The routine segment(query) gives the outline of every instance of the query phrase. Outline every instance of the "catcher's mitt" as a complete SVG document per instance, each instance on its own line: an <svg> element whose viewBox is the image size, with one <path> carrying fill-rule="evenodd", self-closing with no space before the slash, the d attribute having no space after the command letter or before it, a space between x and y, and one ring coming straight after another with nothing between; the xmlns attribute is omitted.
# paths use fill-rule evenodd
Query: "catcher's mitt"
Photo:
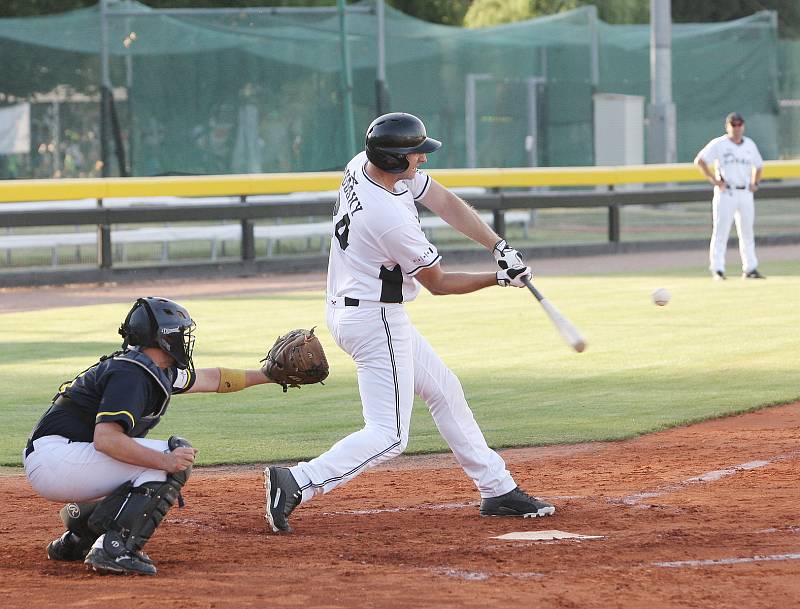
<svg viewBox="0 0 800 609"><path fill-rule="evenodd" d="M329 366L322 345L319 340L314 334L314 327L310 330L297 329L277 338L264 359L260 360L264 363L260 370L266 377L281 385L285 393L288 387L298 387L304 384L311 384L324 381L329 373Z"/></svg>

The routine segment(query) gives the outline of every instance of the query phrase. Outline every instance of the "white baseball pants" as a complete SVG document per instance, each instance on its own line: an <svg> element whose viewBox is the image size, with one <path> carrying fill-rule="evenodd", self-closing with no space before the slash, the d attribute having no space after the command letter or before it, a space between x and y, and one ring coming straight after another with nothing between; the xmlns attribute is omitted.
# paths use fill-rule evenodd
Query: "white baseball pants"
<svg viewBox="0 0 800 609"><path fill-rule="evenodd" d="M76 502L97 499L105 496L125 482L130 481L136 486L149 482L166 480L166 472L133 465L118 461L95 449L94 444L85 442L71 442L65 437L54 435L41 437L33 442L34 451L24 458L24 468L31 487L45 499L61 502ZM142 438L133 438L137 443L165 453L169 450L167 441Z"/></svg>
<svg viewBox="0 0 800 609"><path fill-rule="evenodd" d="M339 299L338 306L329 305L327 312L328 327L337 344L355 360L365 427L342 439L322 455L308 462L301 462L290 470L303 491L304 501L318 494L327 493L365 470L402 453L407 446L414 394L419 395L426 403L437 427L467 475L474 481L482 497L495 497L513 490L516 486L501 457L488 446L467 403L459 381L410 322L403 305L363 302L357 307L347 306Z"/></svg>
<svg viewBox="0 0 800 609"><path fill-rule="evenodd" d="M757 268L758 262L755 252L754 219L754 200L753 193L748 189L727 188L722 190L715 186L712 202L712 214L713 224L709 255L710 261L709 268L712 272L725 270L725 255L729 236L732 225L735 220L739 242L739 248L743 272L747 273Z"/></svg>

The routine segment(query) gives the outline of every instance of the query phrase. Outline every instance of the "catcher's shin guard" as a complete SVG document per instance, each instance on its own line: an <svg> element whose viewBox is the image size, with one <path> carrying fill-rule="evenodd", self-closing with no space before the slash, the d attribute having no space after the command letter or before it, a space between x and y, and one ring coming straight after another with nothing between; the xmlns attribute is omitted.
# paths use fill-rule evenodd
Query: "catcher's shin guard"
<svg viewBox="0 0 800 609"><path fill-rule="evenodd" d="M147 542L172 506L180 500L180 492L187 480L191 471L191 467L186 470L168 475L164 482L156 481L148 482L136 487L129 482L120 486L102 501L93 512L89 520L89 526L100 533L105 532L104 550L113 557L116 553L139 552ZM170 450L179 446L192 447L186 440L174 436L169 439Z"/></svg>
<svg viewBox="0 0 800 609"><path fill-rule="evenodd" d="M88 537L94 534L89 525L89 520L91 515L95 509L100 503L100 501L93 501L89 502L72 502L65 505L61 508L59 514L64 524L68 530L80 537Z"/></svg>
<svg viewBox="0 0 800 609"><path fill-rule="evenodd" d="M71 561L83 560L99 534L93 531L89 526L88 522L92 513L99 504L98 500L93 502L74 502L66 504L59 513L67 531L47 546L47 555L50 560Z"/></svg>

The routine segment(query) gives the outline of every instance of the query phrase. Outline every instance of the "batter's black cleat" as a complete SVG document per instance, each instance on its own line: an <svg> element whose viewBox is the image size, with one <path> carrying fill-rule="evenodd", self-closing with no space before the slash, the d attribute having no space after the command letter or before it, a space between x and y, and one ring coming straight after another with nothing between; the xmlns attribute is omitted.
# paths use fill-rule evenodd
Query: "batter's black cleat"
<svg viewBox="0 0 800 609"><path fill-rule="evenodd" d="M765 279L766 277L761 274L756 268L748 272L743 272L742 277L745 279Z"/></svg>
<svg viewBox="0 0 800 609"><path fill-rule="evenodd" d="M301 501L302 495L299 486L288 468L270 466L265 471L265 480L267 507L265 515L274 533L282 532L291 533L292 529L288 522L288 517Z"/></svg>
<svg viewBox="0 0 800 609"><path fill-rule="evenodd" d="M102 548L93 547L89 552L84 562L88 570L97 572L101 574L132 575L156 575L157 571L151 560L145 555L146 561L139 553L125 552L116 558L111 556Z"/></svg>
<svg viewBox="0 0 800 609"><path fill-rule="evenodd" d="M719 270L712 272L712 277L714 280L723 281L727 279L723 271Z"/></svg>
<svg viewBox="0 0 800 609"><path fill-rule="evenodd" d="M87 541L83 540L70 531L66 531L63 535L48 544L47 549L47 555L49 560L65 561L73 561L84 560L89 550L94 542L94 540Z"/></svg>
<svg viewBox="0 0 800 609"><path fill-rule="evenodd" d="M501 496L490 498L482 498L480 506L480 516L508 516L539 517L552 515L555 511L555 506L529 495L518 487Z"/></svg>

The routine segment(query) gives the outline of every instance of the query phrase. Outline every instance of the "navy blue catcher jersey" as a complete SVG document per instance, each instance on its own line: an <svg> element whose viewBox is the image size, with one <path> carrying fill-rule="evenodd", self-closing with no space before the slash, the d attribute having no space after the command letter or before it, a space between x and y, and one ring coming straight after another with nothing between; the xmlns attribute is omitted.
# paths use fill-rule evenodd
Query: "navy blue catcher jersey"
<svg viewBox="0 0 800 609"><path fill-rule="evenodd" d="M92 442L96 423L117 422L129 437L144 437L159 421L166 411L171 395L185 392L192 386L196 378L194 372L173 367L163 370L135 348L104 358L69 382L62 384L52 405L39 420L31 435L31 440L50 435L59 435L78 442Z"/></svg>

